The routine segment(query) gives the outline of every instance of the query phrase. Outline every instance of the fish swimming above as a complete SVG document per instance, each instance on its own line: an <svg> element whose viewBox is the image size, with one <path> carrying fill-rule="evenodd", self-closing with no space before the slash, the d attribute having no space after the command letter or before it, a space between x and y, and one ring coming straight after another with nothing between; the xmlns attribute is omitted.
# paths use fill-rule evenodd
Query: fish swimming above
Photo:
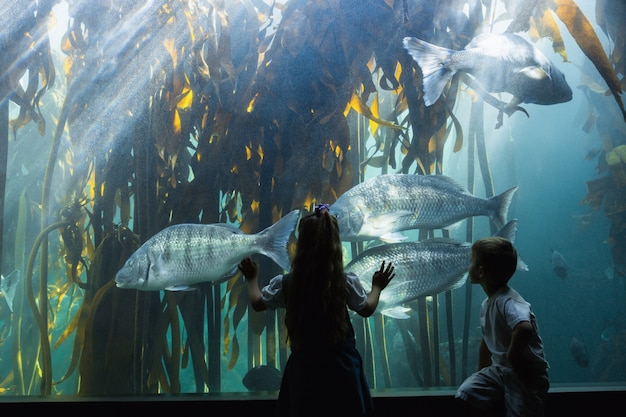
<svg viewBox="0 0 626 417"><path fill-rule="evenodd" d="M521 103L531 103L543 105L549 105L566 102L572 99L572 91L563 74L543 53L520 36L511 33L493 34L485 33L477 36L470 41L463 50L457 51L433 45L417 38L407 37L403 38L403 46L419 65L423 75L424 102L428 106L434 104L439 98L446 85L457 72L463 72L471 75L478 84L480 88L488 93L500 93L504 92L512 94L514 98L505 107L509 109Z"/></svg>
<svg viewBox="0 0 626 417"><path fill-rule="evenodd" d="M394 266L395 277L380 295L379 303L376 312L391 317L403 319L410 317L405 313L409 310L403 304L421 297L434 295L461 287L465 283L471 258L471 243L447 238L434 238L416 242L402 242L379 245L365 250L346 265L345 272L355 272L367 292L371 290L371 277L380 267L383 260L391 262ZM495 235L514 241L518 220L512 219ZM519 256L517 270L528 271L527 266Z"/></svg>
<svg viewBox="0 0 626 417"><path fill-rule="evenodd" d="M553 266L553 270L557 276L564 280L568 277L569 266L562 254L555 250L551 248L552 254L550 260Z"/></svg>
<svg viewBox="0 0 626 417"><path fill-rule="evenodd" d="M0 290L6 301L8 305L11 312L13 311L13 302L16 290L16 288L20 278L20 274L19 270L15 270L6 277L0 274Z"/></svg>
<svg viewBox="0 0 626 417"><path fill-rule="evenodd" d="M169 226L153 236L132 254L114 278L118 288L151 291L163 290L176 291L192 290L191 285L203 282L221 283L238 273L237 265L242 258L258 253L269 257L282 268L287 270L291 267L287 246L290 235L294 230L299 218L299 210L293 210L274 224L256 234L246 234L236 227L222 223L210 224L182 224Z"/></svg>
<svg viewBox="0 0 626 417"><path fill-rule="evenodd" d="M353 187L340 196L329 208L329 212L337 218L342 240L347 241L361 241L379 239L389 243L401 241L405 239L401 231L420 228L435 229L443 228L466 218L474 216L490 216L498 230L505 225L510 204L517 187L513 187L499 195L489 198L483 198L473 195L451 178L443 175L383 174L371 178Z"/></svg>

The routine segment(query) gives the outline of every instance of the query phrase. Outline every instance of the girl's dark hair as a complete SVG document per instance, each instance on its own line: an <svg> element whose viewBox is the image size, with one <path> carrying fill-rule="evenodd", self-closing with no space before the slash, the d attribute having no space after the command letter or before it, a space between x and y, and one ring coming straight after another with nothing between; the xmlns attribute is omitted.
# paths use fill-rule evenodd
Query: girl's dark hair
<svg viewBox="0 0 626 417"><path fill-rule="evenodd" d="M337 220L324 208L306 216L300 221L295 255L292 265L292 276L286 292L286 312L285 319L287 330L287 337L293 350L313 345L341 343L349 334L346 308L347 286L344 273L342 247Z"/></svg>
<svg viewBox="0 0 626 417"><path fill-rule="evenodd" d="M516 271L517 263L517 252L513 245L509 240L496 236L479 239L473 244L472 248L477 264L481 265L485 271L489 272L493 277L499 277L506 284Z"/></svg>

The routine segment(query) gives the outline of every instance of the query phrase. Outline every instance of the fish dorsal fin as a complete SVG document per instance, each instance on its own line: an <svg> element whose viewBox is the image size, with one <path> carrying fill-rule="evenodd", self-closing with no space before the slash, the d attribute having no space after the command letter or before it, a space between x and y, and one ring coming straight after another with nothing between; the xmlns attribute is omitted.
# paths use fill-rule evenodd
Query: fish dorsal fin
<svg viewBox="0 0 626 417"><path fill-rule="evenodd" d="M550 75L542 68L538 66L529 66L523 68L518 71L527 77L534 80L538 80L549 79Z"/></svg>
<svg viewBox="0 0 626 417"><path fill-rule="evenodd" d="M15 294L16 288L20 278L20 274L19 270L15 270L6 277L2 276L0 281L0 289L8 305L11 312L14 310L12 306Z"/></svg>
<svg viewBox="0 0 626 417"><path fill-rule="evenodd" d="M400 319L407 319L411 317L407 314L410 310L411 309L407 307L395 306L396 307L389 308L382 311L381 312L382 315L393 318Z"/></svg>
<svg viewBox="0 0 626 417"><path fill-rule="evenodd" d="M461 185L457 180L451 177L444 175L438 174L440 175L432 175L429 177L434 178L435 178L443 182L445 182L455 187L457 187L465 191L466 191L466 188Z"/></svg>
<svg viewBox="0 0 626 417"><path fill-rule="evenodd" d="M240 234L245 233L242 231L237 227L233 225L225 223L214 223L216 224L212 224L212 226L219 227L227 230L233 233Z"/></svg>

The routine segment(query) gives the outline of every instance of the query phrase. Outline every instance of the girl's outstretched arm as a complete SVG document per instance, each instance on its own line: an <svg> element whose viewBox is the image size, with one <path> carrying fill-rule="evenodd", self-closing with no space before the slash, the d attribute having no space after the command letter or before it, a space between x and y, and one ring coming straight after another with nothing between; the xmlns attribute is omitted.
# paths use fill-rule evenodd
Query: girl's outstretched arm
<svg viewBox="0 0 626 417"><path fill-rule="evenodd" d="M370 292L367 297L365 305L360 311L356 312L363 317L368 317L372 315L377 308L381 292L395 276L393 264L389 263L385 269L385 261L383 261L379 270L375 272L372 278L372 287Z"/></svg>
<svg viewBox="0 0 626 417"><path fill-rule="evenodd" d="M246 280L247 287L250 304L255 311L263 311L268 309L262 300L262 295L258 283L258 265L250 257L246 257L240 263L238 267L244 276Z"/></svg>

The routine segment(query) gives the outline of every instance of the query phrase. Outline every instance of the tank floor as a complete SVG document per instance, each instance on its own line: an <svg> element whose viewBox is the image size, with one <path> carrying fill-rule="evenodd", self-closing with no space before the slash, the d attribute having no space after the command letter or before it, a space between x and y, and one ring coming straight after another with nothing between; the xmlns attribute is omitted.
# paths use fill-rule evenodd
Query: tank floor
<svg viewBox="0 0 626 417"><path fill-rule="evenodd" d="M19 397L12 398L0 397L0 409L7 410L14 407L21 412L40 412L44 415L57 415L61 412L84 411L119 413L126 415L136 411L142 415L160 415L171 412L173 416L196 405L203 416L238 416L253 415L257 417L273 417L276 402L274 394L221 394L223 395L162 396L137 399L137 397L121 398L64 398L38 399ZM610 410L624 410L626 406L626 385L608 389L588 390L588 387L577 389L551 389L546 403L546 416L586 417L590 415L603 415ZM377 417L395 417L407 415L436 416L460 416L462 413L453 397L454 392L450 390L416 393L392 391L378 391L373 393Z"/></svg>

